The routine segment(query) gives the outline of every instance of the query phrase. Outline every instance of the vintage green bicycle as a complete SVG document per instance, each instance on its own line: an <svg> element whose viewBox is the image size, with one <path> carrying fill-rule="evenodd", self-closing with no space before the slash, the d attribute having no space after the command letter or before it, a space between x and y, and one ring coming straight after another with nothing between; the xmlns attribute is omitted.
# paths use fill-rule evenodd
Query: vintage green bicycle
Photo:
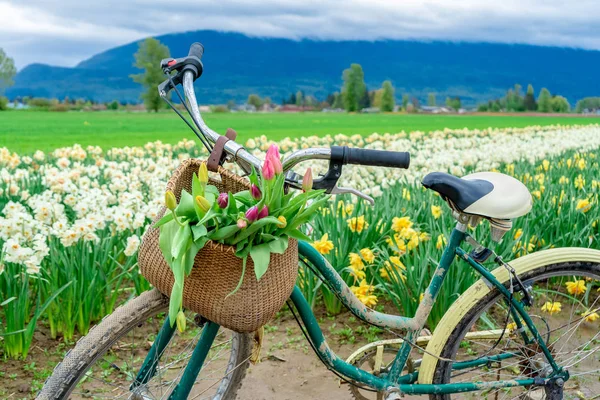
<svg viewBox="0 0 600 400"><path fill-rule="evenodd" d="M297 287L292 291L288 304L315 353L327 367L349 384L351 394L358 399L398 399L404 394L422 394L434 399L465 398L469 393L489 399L596 398L600 388L600 332L592 322L598 318L600 269L600 251L582 248L559 248L536 252L507 263L469 234L468 226L486 220L490 223L493 241L497 242L511 229L512 220L526 214L531 207L531 197L526 187L513 178L499 173L483 172L459 178L443 173L431 173L423 179L423 186L439 193L453 211L457 223L416 313L412 318L386 314L367 308L354 295L341 277L310 244L299 243L300 257L357 318L396 334L398 338L369 343L344 360L330 349L309 305ZM200 398L221 399L252 398L252 393L237 393L252 356L253 340L251 335L227 331L197 315L189 314L191 329L180 335L170 325L165 313L169 300L155 289L131 300L107 317L76 345L56 368L39 394L39 399L88 398L173 399ZM224 141L204 123L198 109L193 84L202 72L203 46L194 43L188 57L165 60L162 67L172 74L159 88L162 97L182 83L193 124L187 123L208 147L218 142L223 146L224 161L236 162L246 172L262 163L233 140ZM344 163L378 166L408 168L408 153L385 152L334 146L330 148L304 149L291 154L283 163L289 189L299 188L301 178L291 170L299 163L314 160L329 160L329 171L314 185L331 193L351 193L372 202L371 198L353 189L337 187ZM425 323L450 268L473 268L482 278L457 299L431 334L424 334Z"/></svg>

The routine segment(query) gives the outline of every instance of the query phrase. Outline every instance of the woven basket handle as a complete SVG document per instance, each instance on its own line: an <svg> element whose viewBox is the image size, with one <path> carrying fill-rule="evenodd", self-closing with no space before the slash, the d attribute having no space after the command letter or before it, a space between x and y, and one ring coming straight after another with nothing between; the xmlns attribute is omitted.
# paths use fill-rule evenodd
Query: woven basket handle
<svg viewBox="0 0 600 400"><path fill-rule="evenodd" d="M236 140L237 134L232 128L228 128L226 132L225 136L219 136L207 161L207 169L213 172L217 172L219 167L224 159L224 147L227 142L231 140Z"/></svg>

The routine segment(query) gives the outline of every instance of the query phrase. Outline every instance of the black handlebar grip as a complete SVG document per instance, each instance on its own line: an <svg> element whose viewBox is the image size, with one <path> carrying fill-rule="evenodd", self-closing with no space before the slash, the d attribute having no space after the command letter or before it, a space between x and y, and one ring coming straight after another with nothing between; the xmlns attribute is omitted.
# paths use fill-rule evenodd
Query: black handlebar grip
<svg viewBox="0 0 600 400"><path fill-rule="evenodd" d="M203 55L204 50L204 46L200 43L198 42L194 42L191 46L189 50L188 56L194 56L201 60Z"/></svg>
<svg viewBox="0 0 600 400"><path fill-rule="evenodd" d="M370 166L376 166L408 169L410 164L410 153L406 152L401 152L377 150L346 147L344 161L348 164L356 164Z"/></svg>

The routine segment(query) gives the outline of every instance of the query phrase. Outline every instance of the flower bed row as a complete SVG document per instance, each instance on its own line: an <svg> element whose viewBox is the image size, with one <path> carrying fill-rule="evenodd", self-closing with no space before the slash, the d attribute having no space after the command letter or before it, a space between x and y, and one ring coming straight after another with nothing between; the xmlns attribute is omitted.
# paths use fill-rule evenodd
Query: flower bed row
<svg viewBox="0 0 600 400"><path fill-rule="evenodd" d="M92 323L111 311L117 303L150 287L138 272L135 256L142 233L158 212L163 202L165 184L174 168L185 158L205 156L191 140L175 144L150 143L143 147L103 150L98 147L72 147L22 156L0 148L0 345L6 357L25 357L36 325L40 319L48 326L51 336L72 339L76 332L85 334ZM521 253L553 245L594 245L598 229L587 220L594 214L598 188L598 163L592 150L600 147L600 126L575 127L533 127L521 129L448 130L427 135L417 132L408 134L313 138L281 141L283 153L299 148L335 144L410 151L413 157L411 169L406 171L360 167L352 167L345 171L343 184L360 188L373 195L380 195L377 208L372 209L346 198L342 208L335 201L314 225L315 235L323 249L333 246L327 256L367 305L374 305L381 295L388 296L402 310L410 314L428 280L433 266L452 221L440 198L413 185L415 179L433 170L446 170L460 175L469 171L499 168L518 177L529 185L536 199L534 211L520 222L521 237L512 244L503 244L503 251ZM305 293L314 303L322 298L330 311L335 313L339 306L326 288L315 289L314 277L306 270L301 281ZM247 148L260 155L268 144L265 137L247 142ZM457 284L467 285L468 279L449 279ZM459 293L464 287L447 288L448 293Z"/></svg>

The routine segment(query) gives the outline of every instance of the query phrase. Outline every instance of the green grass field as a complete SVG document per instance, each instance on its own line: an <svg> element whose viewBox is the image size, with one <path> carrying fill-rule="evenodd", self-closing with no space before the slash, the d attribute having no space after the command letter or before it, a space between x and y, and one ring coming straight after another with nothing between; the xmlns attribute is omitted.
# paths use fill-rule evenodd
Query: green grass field
<svg viewBox="0 0 600 400"><path fill-rule="evenodd" d="M99 145L105 148L132 145L142 145L150 141L159 140L169 143L174 143L184 138L194 139L194 133L172 112L162 112L157 114L118 112L76 112L9 111L0 113L0 146L19 153L29 153L35 150L49 150L78 143L82 145ZM226 114L204 114L208 126L220 133L230 127L236 130L241 141L265 134L270 140L279 140L286 137L335 134L340 133L348 134L393 133L416 130L429 131L446 128L522 127L532 125L600 123L600 118L522 116L484 115L425 115L403 114L340 114L310 113L288 114L281 113L259 114Z"/></svg>

